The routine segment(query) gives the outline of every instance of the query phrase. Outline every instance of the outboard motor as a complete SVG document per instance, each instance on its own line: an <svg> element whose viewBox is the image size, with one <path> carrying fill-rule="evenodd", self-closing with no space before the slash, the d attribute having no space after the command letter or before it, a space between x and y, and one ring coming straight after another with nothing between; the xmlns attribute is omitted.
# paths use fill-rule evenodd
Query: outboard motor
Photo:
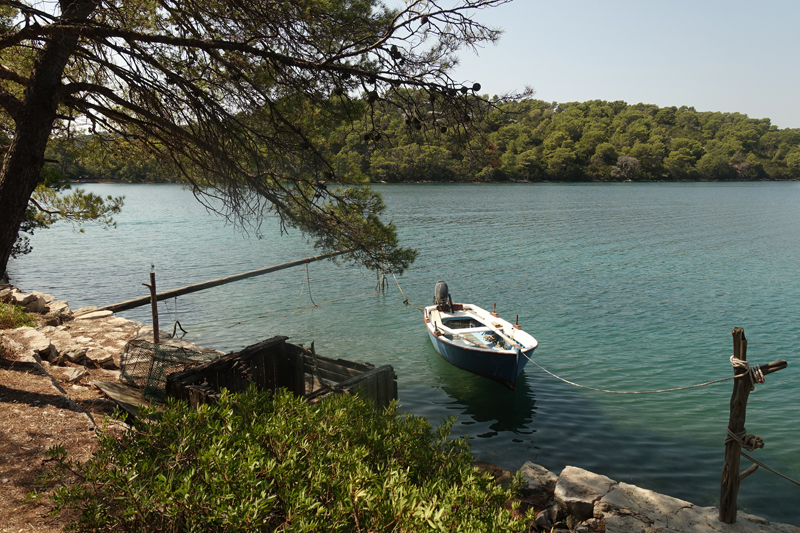
<svg viewBox="0 0 800 533"><path fill-rule="evenodd" d="M452 312L452 299L450 296L447 284L443 281L438 281L435 287L434 299L433 303L438 306L440 310L443 310L448 312Z"/></svg>

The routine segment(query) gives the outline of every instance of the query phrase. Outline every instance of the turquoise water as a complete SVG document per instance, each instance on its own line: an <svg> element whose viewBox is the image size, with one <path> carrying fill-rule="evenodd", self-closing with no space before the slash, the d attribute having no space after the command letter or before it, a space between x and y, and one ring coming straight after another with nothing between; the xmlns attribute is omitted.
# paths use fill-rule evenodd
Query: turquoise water
<svg viewBox="0 0 800 533"><path fill-rule="evenodd" d="M731 329L743 326L748 340L748 360L760 363L786 358L789 368L769 377L749 396L747 429L764 437L765 449L754 452L757 458L791 478L800 479L800 392L797 387L800 292L800 183L739 183L735 184L641 184L385 185L378 187L405 244L419 250L419 259L399 281L405 296L418 307L429 304L437 279L447 280L455 300L496 307L503 316L518 321L541 342L534 356L539 364L573 382L604 389L635 391L680 387L730 376ZM513 470L529 459L556 471L571 464L703 505L717 505L732 382L681 392L652 395L614 395L579 389L555 380L529 363L515 392L447 365L433 350L417 310L406 305L393 279L385 293L375 293L375 274L356 267L317 263L231 284L160 304L161 328L170 330L176 317L197 344L230 351L280 333L295 343L311 343L323 354L396 367L401 408L436 422L455 415L454 433L470 435L474 455ZM296 232L280 237L276 223L266 224L264 239L248 238L204 210L189 193L173 185L96 185L85 187L99 194L126 195L126 204L115 231L92 228L78 235L67 223L35 235L33 253L10 264L11 280L24 289L42 290L68 300L72 307L109 304L146 294L150 265L154 263L159 291L309 256L317 252ZM773 520L800 525L800 487L760 469L741 484L738 508ZM149 307L122 313L123 317L149 322Z"/></svg>

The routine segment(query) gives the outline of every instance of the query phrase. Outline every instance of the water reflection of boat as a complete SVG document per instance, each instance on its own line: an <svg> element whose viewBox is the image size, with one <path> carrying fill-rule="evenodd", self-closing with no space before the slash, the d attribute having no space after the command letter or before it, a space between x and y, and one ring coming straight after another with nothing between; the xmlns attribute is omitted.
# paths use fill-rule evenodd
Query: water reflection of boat
<svg viewBox="0 0 800 533"><path fill-rule="evenodd" d="M521 329L518 324L513 324L475 305L452 303L446 283L440 281L436 284L434 305L424 308L424 321L432 343L437 352L448 362L462 369L498 382L513 390L518 378L538 344L537 340Z"/></svg>
<svg viewBox="0 0 800 533"><path fill-rule="evenodd" d="M511 391L500 384L487 381L478 376L462 372L431 352L432 370L436 373L439 387L450 399L447 406L448 410L456 411L463 424L476 426L473 430L467 431L470 435L481 438L493 437L501 433L509 433L519 435L530 435L536 431L533 426L536 408L534 389L525 375L519 377L515 391ZM462 422L467 417L470 422Z"/></svg>

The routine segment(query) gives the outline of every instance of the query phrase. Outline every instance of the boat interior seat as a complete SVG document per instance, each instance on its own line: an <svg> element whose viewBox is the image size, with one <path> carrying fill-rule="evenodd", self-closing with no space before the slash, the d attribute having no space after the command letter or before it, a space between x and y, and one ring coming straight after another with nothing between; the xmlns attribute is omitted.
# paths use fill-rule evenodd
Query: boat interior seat
<svg viewBox="0 0 800 533"><path fill-rule="evenodd" d="M462 328L458 329L454 328L447 328L451 331L456 334L476 333L479 332L492 332L491 328L487 327L477 327L473 328ZM446 323L445 326L446 328Z"/></svg>

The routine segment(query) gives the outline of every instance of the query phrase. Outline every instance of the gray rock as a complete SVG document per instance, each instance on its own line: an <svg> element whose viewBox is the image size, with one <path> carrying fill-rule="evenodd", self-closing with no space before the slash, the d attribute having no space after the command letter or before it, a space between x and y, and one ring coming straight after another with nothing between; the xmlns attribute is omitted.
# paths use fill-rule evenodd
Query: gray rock
<svg viewBox="0 0 800 533"><path fill-rule="evenodd" d="M652 523L632 515L610 515L604 519L606 533L656 533L652 528ZM680 533L673 530L667 529L661 529L657 533Z"/></svg>
<svg viewBox="0 0 800 533"><path fill-rule="evenodd" d="M86 355L88 349L86 347L82 347L76 344L72 344L65 347L61 349L61 354L72 362L74 363L78 363L84 359Z"/></svg>
<svg viewBox="0 0 800 533"><path fill-rule="evenodd" d="M40 314L44 311L46 306L46 302L44 298L31 294L35 297L26 304L23 307L26 312Z"/></svg>
<svg viewBox="0 0 800 533"><path fill-rule="evenodd" d="M27 363L35 363L39 365L43 364L42 360L38 353L32 350L27 350L23 349L23 351L17 352L17 357L19 361Z"/></svg>
<svg viewBox="0 0 800 533"><path fill-rule="evenodd" d="M534 523L537 529L544 530L548 530L552 528L553 524L548 515L548 511L544 510L536 514L535 522Z"/></svg>
<svg viewBox="0 0 800 533"><path fill-rule="evenodd" d="M68 382L73 383L78 381L85 376L88 375L88 371L84 368L72 368L64 373L64 378Z"/></svg>
<svg viewBox="0 0 800 533"><path fill-rule="evenodd" d="M32 291L32 293L31 293L44 300L46 304L51 302L54 301L55 297L51 295L44 293L36 291Z"/></svg>
<svg viewBox="0 0 800 533"><path fill-rule="evenodd" d="M60 355L58 350L55 346L51 344L49 349L49 353L47 355L41 354L43 358L47 359L49 361L54 362L58 362L60 358Z"/></svg>
<svg viewBox="0 0 800 533"><path fill-rule="evenodd" d="M47 332L43 327L39 330L46 334L56 346L59 347L63 344L67 344L72 343L72 337L69 332L64 329L60 327L49 327Z"/></svg>
<svg viewBox="0 0 800 533"><path fill-rule="evenodd" d="M581 523L578 527L585 527L587 532L595 532L604 531L604 523L601 519L593 518L585 521Z"/></svg>
<svg viewBox="0 0 800 533"><path fill-rule="evenodd" d="M68 303L65 301L54 301L49 303L47 311L48 315L57 318L64 319L68 318L72 316L72 312L69 307Z"/></svg>
<svg viewBox="0 0 800 533"><path fill-rule="evenodd" d="M637 515L651 516L666 515L675 515L679 510L692 507L692 503L625 483L620 483L598 501L595 507L599 511L605 512L626 509Z"/></svg>
<svg viewBox="0 0 800 533"><path fill-rule="evenodd" d="M523 479L522 494L527 497L552 499L558 478L554 473L539 465L533 463L529 461L524 464L520 470Z"/></svg>
<svg viewBox="0 0 800 533"><path fill-rule="evenodd" d="M570 531L575 532L576 526L578 522L578 519L571 515L567 515L565 522L566 522L567 527Z"/></svg>
<svg viewBox="0 0 800 533"><path fill-rule="evenodd" d="M96 311L99 309L97 306L88 306L86 307L80 308L76 310L73 312L73 316L76 317Z"/></svg>
<svg viewBox="0 0 800 533"><path fill-rule="evenodd" d="M11 295L13 291L13 288L9 287L1 289L0 292L0 302L6 302L11 300Z"/></svg>
<svg viewBox="0 0 800 533"><path fill-rule="evenodd" d="M26 347L22 344L16 341L11 338L4 335L0 334L0 343L3 343L8 349L12 351L21 353L25 351Z"/></svg>
<svg viewBox="0 0 800 533"><path fill-rule="evenodd" d="M10 303L20 306L24 307L37 299L37 295L23 293L16 289L13 289L10 295Z"/></svg>
<svg viewBox="0 0 800 533"><path fill-rule="evenodd" d="M551 523L555 524L564 521L565 517L565 514L562 508L557 504L553 504L545 510Z"/></svg>
<svg viewBox="0 0 800 533"><path fill-rule="evenodd" d="M86 358L90 363L103 368L115 368L112 354L101 348L91 348L86 353Z"/></svg>
<svg viewBox="0 0 800 533"><path fill-rule="evenodd" d="M594 504L594 514L596 519L603 519L606 533L640 533L729 533L800 533L800 528L783 524L773 524L762 518L738 512L736 524L724 524L718 520L718 509L711 507L699 507L683 500L624 483L619 483Z"/></svg>
<svg viewBox="0 0 800 533"><path fill-rule="evenodd" d="M52 300L52 296L35 291L29 294L23 293L13 288L10 293L6 296L10 303L23 307L26 312L35 313L41 313L45 308L47 304L47 297Z"/></svg>
<svg viewBox="0 0 800 533"><path fill-rule="evenodd" d="M75 320L94 320L109 317L113 315L113 312L109 310L99 310L79 315L75 314L74 317Z"/></svg>
<svg viewBox="0 0 800 533"><path fill-rule="evenodd" d="M557 480L554 494L555 500L564 510L567 514L575 518L578 522L594 517L594 503L599 500L610 491L616 482L607 477L575 467L566 466Z"/></svg>
<svg viewBox="0 0 800 533"><path fill-rule="evenodd" d="M41 332L31 327L23 327L16 330L21 342L26 348L35 352L45 359L49 359L54 350L57 357L57 352L54 347L53 347L49 338Z"/></svg>

